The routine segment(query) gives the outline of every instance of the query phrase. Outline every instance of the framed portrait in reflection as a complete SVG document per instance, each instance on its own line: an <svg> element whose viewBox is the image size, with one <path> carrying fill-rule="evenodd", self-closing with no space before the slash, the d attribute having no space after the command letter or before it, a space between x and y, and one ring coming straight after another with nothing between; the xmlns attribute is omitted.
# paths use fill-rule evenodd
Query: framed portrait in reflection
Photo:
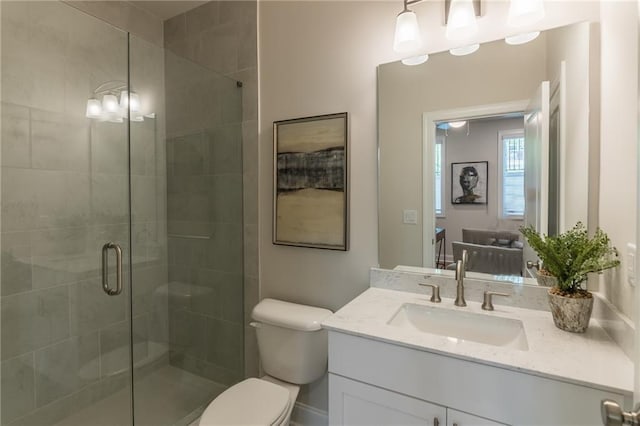
<svg viewBox="0 0 640 426"><path fill-rule="evenodd" d="M453 205L464 204L487 204L488 172L488 161L479 161L475 162L451 163L451 201Z"/></svg>
<svg viewBox="0 0 640 426"><path fill-rule="evenodd" d="M348 121L346 112L311 117L292 119L274 122L274 163L273 244L348 251Z"/></svg>

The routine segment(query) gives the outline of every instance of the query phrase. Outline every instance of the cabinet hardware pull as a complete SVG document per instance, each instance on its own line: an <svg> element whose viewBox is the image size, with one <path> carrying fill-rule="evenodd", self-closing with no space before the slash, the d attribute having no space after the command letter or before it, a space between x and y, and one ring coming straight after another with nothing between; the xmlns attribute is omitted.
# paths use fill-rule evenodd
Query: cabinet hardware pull
<svg viewBox="0 0 640 426"><path fill-rule="evenodd" d="M438 417L434 417L433 424L433 426L438 426L440 425Z"/></svg>

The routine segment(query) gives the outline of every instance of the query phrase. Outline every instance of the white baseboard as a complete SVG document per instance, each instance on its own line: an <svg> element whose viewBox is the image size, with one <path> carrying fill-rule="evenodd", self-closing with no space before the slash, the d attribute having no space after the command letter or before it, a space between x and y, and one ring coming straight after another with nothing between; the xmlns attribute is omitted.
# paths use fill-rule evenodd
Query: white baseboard
<svg viewBox="0 0 640 426"><path fill-rule="evenodd" d="M328 413L322 410L307 405L302 403L296 402L293 412L292 411L291 423L302 426L328 426Z"/></svg>

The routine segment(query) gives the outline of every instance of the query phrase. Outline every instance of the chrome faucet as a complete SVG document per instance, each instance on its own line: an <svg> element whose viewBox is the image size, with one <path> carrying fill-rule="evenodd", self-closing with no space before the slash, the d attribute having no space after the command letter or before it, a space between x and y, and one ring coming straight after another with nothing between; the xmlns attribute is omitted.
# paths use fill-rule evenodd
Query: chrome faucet
<svg viewBox="0 0 640 426"><path fill-rule="evenodd" d="M456 262L456 272L455 276L457 283L457 292L455 302L454 301L455 306L463 307L467 306L466 302L464 298L464 280L466 269L466 265L468 258L468 254L466 250L463 250L462 255L462 259Z"/></svg>

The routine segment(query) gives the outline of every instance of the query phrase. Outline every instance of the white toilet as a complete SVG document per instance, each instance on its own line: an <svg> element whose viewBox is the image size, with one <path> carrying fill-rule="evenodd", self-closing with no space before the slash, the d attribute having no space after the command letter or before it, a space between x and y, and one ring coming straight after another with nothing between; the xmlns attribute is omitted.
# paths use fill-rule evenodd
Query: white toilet
<svg viewBox="0 0 640 426"><path fill-rule="evenodd" d="M333 313L330 310L271 299L263 299L253 310L252 317L255 321L250 324L256 328L258 345L262 367L266 375L260 379L249 378L229 388L210 403L203 413L199 423L200 426L226 425L262 425L267 426L288 425L299 390L299 385L308 384L322 377L326 370L328 353L326 331L322 329L320 323Z"/></svg>

